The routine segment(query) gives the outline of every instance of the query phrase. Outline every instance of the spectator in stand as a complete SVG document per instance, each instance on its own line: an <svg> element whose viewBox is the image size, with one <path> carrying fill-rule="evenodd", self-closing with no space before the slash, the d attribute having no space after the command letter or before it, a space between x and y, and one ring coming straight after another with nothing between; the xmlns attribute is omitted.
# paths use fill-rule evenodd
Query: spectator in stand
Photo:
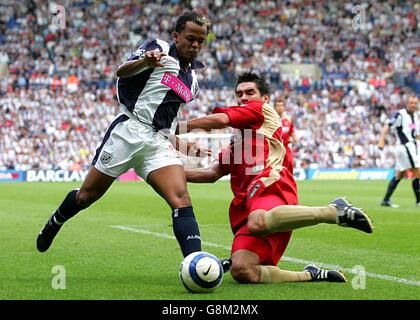
<svg viewBox="0 0 420 320"><path fill-rule="evenodd" d="M295 160L304 166L329 166L339 168L351 166L352 160L357 158L355 146L364 146L361 155L363 167L391 167L395 164L388 155L394 150L392 140L381 154L375 149L376 143L371 139L366 143L361 132L371 136L379 135L382 129L377 127L402 106L407 85L420 92L419 68L418 2L413 0L403 1L369 2L366 6L366 27L355 31L351 26L353 4L329 0L302 4L298 1L281 2L269 1L221 1L217 3L193 2L195 9L202 12L213 21L213 30L208 37L208 48L201 57L207 67L198 77L202 91L196 106L182 116L189 118L204 115L221 100L235 101L228 95L231 88L228 81L237 74L249 70L252 65L258 66L256 70L270 80L272 89L287 90L305 82L302 92L291 92L289 100L299 107L291 109L290 116L295 119L295 129L302 137ZM0 169L13 162L16 168L29 169L37 162L42 169L53 168L69 169L73 164L66 160L66 149L76 158L85 147L94 152L99 141L95 139L106 127L115 112L114 66L119 64L127 55L126 49L158 35L165 41L169 40L174 13L180 13L184 8L182 2L170 3L160 0L137 1L133 0L76 2L65 0L61 3L66 9L66 29L52 28L51 21L54 5L40 0L33 0L26 6L17 6L11 1L0 2L0 42L1 46L0 61L0 85ZM286 76L280 66L289 63L316 64L322 72L322 79L318 80ZM18 152L10 151L6 137L18 137ZM44 146L40 149L35 149L33 141L45 133ZM348 124L334 124L334 116L348 119ZM342 137L341 146L336 143L334 131L337 127ZM68 93L76 86L80 94L76 97ZM89 160L82 156L84 170L89 166ZM365 112L352 115L356 106ZM74 123L74 118L82 118L86 123ZM72 76L78 79L73 83L66 80ZM86 130L75 134L82 127Z"/></svg>
<svg viewBox="0 0 420 320"><path fill-rule="evenodd" d="M274 108L278 114L281 120L282 128L282 142L285 147L286 151L286 155L287 163L285 160L285 165L292 174L294 170L293 154L290 145L298 142L296 134L294 130L294 125L292 119L286 114L285 109L286 103L286 99L283 95L275 99L274 104Z"/></svg>

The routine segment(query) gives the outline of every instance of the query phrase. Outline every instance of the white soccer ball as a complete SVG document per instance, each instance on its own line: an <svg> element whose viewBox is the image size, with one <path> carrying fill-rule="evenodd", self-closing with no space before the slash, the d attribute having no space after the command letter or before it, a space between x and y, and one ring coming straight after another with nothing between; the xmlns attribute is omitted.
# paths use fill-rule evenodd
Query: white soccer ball
<svg viewBox="0 0 420 320"><path fill-rule="evenodd" d="M191 292L196 293L208 293L214 291L221 284L224 273L223 268L218 258L212 254L202 251L189 254L182 262L179 273L180 279L186 289Z"/></svg>

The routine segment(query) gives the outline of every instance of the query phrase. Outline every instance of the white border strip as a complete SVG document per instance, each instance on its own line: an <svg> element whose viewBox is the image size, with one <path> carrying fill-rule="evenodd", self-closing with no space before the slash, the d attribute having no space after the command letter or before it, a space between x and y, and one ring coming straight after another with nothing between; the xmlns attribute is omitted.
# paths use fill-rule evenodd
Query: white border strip
<svg viewBox="0 0 420 320"><path fill-rule="evenodd" d="M305 265L310 264L315 264L318 266L323 268L334 269L347 272L353 274L357 274L353 270L349 268L345 268L335 265L328 264L301 259L294 258L283 256L281 259L292 263ZM412 286L420 286L420 281L414 281L402 278L400 278L388 275L383 275L370 272L366 272L366 276L373 278L404 284ZM113 228L128 231L154 236L166 239L177 240L174 236L163 233L154 232L152 231L125 226L110 226ZM231 247L206 241L202 241L202 245L213 247L222 248L230 251Z"/></svg>

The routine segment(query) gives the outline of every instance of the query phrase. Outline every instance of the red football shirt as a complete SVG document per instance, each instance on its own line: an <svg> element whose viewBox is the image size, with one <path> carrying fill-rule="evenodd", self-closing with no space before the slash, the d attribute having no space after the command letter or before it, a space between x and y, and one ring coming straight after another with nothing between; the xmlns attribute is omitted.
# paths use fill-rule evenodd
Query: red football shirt
<svg viewBox="0 0 420 320"><path fill-rule="evenodd" d="M282 142L282 126L278 115L274 109L266 103L258 101L251 101L243 106L235 106L227 108L215 108L212 113L225 113L229 118L231 127L238 129L233 136L229 147L219 154L219 162L222 166L224 175L231 174L231 186L234 196L233 203L237 205L241 204L248 209L250 202L262 192L271 192L279 195L286 204L297 204L297 189L293 174L284 166L286 150ZM235 230L246 222L247 216L246 212L242 215L230 216L232 229Z"/></svg>

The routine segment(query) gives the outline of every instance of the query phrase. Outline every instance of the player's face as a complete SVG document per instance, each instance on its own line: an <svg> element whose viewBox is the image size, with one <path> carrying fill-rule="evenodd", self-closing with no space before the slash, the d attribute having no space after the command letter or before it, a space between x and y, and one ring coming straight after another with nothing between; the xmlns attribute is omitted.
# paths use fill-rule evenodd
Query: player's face
<svg viewBox="0 0 420 320"><path fill-rule="evenodd" d="M418 107L418 99L415 97L411 97L408 99L407 110L409 113L413 113L417 111Z"/></svg>
<svg viewBox="0 0 420 320"><path fill-rule="evenodd" d="M256 83L252 82L241 82L236 88L235 93L238 105L242 105L248 102L249 101L254 100L268 102L269 100L269 96L267 95L261 95L261 93L258 88Z"/></svg>
<svg viewBox="0 0 420 320"><path fill-rule="evenodd" d="M207 26L201 26L191 21L187 21L184 30L179 33L177 32L173 32L173 38L175 42L179 58L189 63L196 59L204 45L207 37Z"/></svg>
<svg viewBox="0 0 420 320"><path fill-rule="evenodd" d="M275 105L275 109L279 115L282 115L285 110L285 106L284 101L276 101Z"/></svg>

